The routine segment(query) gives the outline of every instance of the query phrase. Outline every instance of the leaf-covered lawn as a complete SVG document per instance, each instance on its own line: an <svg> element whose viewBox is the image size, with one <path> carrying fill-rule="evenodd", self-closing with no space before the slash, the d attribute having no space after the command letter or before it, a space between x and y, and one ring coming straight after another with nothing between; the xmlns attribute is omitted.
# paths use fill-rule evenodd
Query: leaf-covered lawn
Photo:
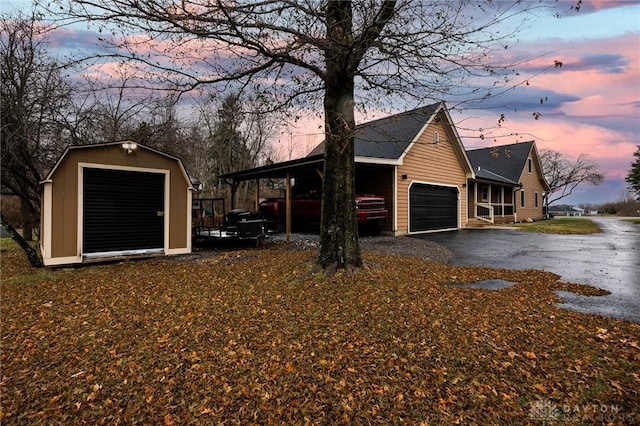
<svg viewBox="0 0 640 426"><path fill-rule="evenodd" d="M239 250L217 254L198 262L160 259L33 273L19 252L5 244L2 254L1 424L401 424L540 424L554 420L632 424L640 421L640 325L628 322L558 309L554 287L595 295L602 292L590 287L562 283L554 273L447 266L419 259L366 253L370 269L353 275L339 274L328 281L310 272L316 252L293 250L277 244L262 250ZM517 285L495 291L449 285L492 278L514 281Z"/></svg>

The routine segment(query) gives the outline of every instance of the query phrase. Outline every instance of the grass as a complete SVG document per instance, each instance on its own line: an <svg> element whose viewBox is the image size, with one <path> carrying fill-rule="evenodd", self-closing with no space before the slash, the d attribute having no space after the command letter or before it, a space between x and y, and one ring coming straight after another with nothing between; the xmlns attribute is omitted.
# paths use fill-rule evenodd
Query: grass
<svg viewBox="0 0 640 426"><path fill-rule="evenodd" d="M311 270L317 252L292 249L285 244L274 244L266 248L212 253L210 257L153 259L68 269L33 270L15 245L1 241L2 305L0 416L2 424L345 424L537 424L530 416L536 404L616 406L626 418L637 418L640 404L640 324L560 309L554 288L595 296L605 293L592 287L562 282L557 275L542 271L450 266L416 258L364 253L370 269L326 279ZM518 284L495 291L451 286L447 283L468 283L486 279L504 279Z"/></svg>
<svg viewBox="0 0 640 426"><path fill-rule="evenodd" d="M552 219L531 223L516 224L517 227L524 231L552 234L588 234L599 233L601 231L597 224L590 219L582 218L556 218Z"/></svg>
<svg viewBox="0 0 640 426"><path fill-rule="evenodd" d="M636 224L640 224L640 218L627 218L629 219L624 219L625 222L635 223Z"/></svg>

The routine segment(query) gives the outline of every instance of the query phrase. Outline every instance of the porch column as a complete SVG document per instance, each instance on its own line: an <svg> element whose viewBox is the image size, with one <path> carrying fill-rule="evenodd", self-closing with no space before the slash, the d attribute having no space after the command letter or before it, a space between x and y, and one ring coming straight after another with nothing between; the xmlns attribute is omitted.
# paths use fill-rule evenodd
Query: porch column
<svg viewBox="0 0 640 426"><path fill-rule="evenodd" d="M477 203L478 197L478 186L479 186L477 182L474 182L474 218L477 218L478 216L477 208L478 202Z"/></svg>
<svg viewBox="0 0 640 426"><path fill-rule="evenodd" d="M489 213L491 214L493 211L492 194L493 190L493 186L494 185L490 184L488 186L488 203L490 207ZM493 217L490 218L493 220Z"/></svg>

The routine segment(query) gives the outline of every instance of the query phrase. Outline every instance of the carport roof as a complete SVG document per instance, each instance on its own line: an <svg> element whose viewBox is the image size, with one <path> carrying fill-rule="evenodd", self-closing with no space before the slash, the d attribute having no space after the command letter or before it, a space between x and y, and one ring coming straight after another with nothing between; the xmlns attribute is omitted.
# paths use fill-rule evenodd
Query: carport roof
<svg viewBox="0 0 640 426"><path fill-rule="evenodd" d="M230 179L238 181L253 179L272 178L286 178L288 173L293 175L306 174L319 168L322 169L324 161L324 154L317 154L297 159L263 166L251 169L243 170L224 174L219 177L226 179Z"/></svg>

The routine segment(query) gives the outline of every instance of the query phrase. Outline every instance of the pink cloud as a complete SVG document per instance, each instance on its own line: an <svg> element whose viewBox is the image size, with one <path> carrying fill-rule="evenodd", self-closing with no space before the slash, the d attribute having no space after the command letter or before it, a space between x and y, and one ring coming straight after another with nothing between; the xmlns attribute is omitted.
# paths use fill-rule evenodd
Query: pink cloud
<svg viewBox="0 0 640 426"><path fill-rule="evenodd" d="M580 9L580 12L595 12L600 10L616 8L621 7L628 6L633 2L629 0L587 0L582 2ZM577 4L577 0L572 2Z"/></svg>

